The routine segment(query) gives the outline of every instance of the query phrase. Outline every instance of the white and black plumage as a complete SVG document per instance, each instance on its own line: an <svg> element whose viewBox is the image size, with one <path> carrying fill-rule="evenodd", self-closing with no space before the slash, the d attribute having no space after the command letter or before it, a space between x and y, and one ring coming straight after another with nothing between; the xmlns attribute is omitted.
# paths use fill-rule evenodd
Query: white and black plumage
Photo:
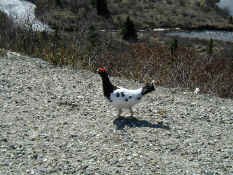
<svg viewBox="0 0 233 175"><path fill-rule="evenodd" d="M112 105L118 109L118 116L120 116L123 108L129 109L131 113L132 116L133 114L132 106L138 103L144 95L155 90L154 82L147 84L143 87L138 89L132 90L120 87L114 86L111 82L109 78L108 74L105 68L100 68L96 70L101 77L103 86L103 91L104 95Z"/></svg>

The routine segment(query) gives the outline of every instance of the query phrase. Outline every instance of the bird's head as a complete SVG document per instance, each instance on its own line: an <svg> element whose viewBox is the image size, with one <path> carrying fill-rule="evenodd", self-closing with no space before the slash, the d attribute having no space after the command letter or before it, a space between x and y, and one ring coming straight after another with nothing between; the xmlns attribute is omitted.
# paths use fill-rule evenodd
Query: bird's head
<svg viewBox="0 0 233 175"><path fill-rule="evenodd" d="M107 70L103 67L101 67L97 69L97 73L101 76L107 76L108 75Z"/></svg>

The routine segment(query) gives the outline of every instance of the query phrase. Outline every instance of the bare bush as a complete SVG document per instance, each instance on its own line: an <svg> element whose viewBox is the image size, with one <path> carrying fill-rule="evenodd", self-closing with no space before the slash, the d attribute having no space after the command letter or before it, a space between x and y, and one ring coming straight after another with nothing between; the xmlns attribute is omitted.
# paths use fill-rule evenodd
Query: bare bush
<svg viewBox="0 0 233 175"><path fill-rule="evenodd" d="M151 79L156 79L162 86L189 88L193 89L198 87L204 92L209 93L223 97L229 97L233 98L233 64L232 59L226 58L216 58L211 55L201 56L192 49L181 46L176 47L175 54L171 54L171 50L170 45L166 46L156 42L152 43L148 46L147 42L129 43L122 41L113 38L111 32L102 35L98 28L91 28L91 24L85 19L77 25L79 26L75 32L67 34L63 27L57 28L54 33L38 32L34 32L31 30L24 30L15 26L3 13L0 20L3 21L0 32L0 47L28 54L34 56L40 57L56 65L62 66L67 65L94 70L99 66L104 66L109 69L111 75L120 76L124 76L131 79L136 79L142 81L147 81ZM88 18L94 14L90 13ZM111 28L110 25L105 28ZM62 26L60 23L58 26Z"/></svg>

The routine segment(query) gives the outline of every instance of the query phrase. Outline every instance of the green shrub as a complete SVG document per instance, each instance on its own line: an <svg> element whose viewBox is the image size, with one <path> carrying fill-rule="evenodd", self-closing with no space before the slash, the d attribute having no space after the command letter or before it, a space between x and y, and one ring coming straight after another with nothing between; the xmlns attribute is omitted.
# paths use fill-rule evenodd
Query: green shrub
<svg viewBox="0 0 233 175"><path fill-rule="evenodd" d="M131 17L127 17L127 18L124 24L123 23L122 32L122 37L124 40L131 41L137 41L137 32L135 28L134 22L129 18Z"/></svg>

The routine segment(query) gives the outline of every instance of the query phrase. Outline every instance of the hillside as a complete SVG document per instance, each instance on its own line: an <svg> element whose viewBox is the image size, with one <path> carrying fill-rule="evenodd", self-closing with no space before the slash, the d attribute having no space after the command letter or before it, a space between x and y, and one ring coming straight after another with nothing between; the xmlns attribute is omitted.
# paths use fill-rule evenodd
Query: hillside
<svg viewBox="0 0 233 175"><path fill-rule="evenodd" d="M148 28L165 27L200 28L205 27L214 28L232 28L233 25L230 21L230 17L223 11L216 7L217 0L162 0L107 0L108 6L111 16L108 20L104 20L96 14L95 1L91 0L85 1L73 1L67 0L61 1L41 0L35 2L37 6L37 15L52 26L58 28L63 28L70 30L79 29L80 24L85 25L91 24L99 28L108 28L108 25L113 28L119 28L128 16L132 18L138 28Z"/></svg>
<svg viewBox="0 0 233 175"><path fill-rule="evenodd" d="M159 6L159 2L165 5L160 8L166 8L169 6L176 10L182 7L186 7L182 10L195 8L196 15L204 13L200 18L203 20L213 20L212 24L218 24L219 19L229 22L228 17L223 12L216 9L215 1L205 0L199 1L208 3L197 4L190 0L190 3L178 1L149 1L145 3L136 1L135 5L132 1L108 1L111 17L107 18L98 16L92 1L71 1L67 0L63 1L56 0L47 1L45 0L35 1L37 8L37 15L54 29L54 32L49 33L43 32L35 32L15 26L12 20L5 14L0 12L0 47L29 55L42 58L55 65L70 65L77 68L87 69L93 71L100 65L111 69L111 74L115 76L125 77L140 81L144 81L150 79L156 79L162 86L171 87L179 87L193 89L197 87L201 88L203 92L222 97L233 98L233 63L232 58L233 48L231 43L220 41L204 41L196 39L178 38L166 35L166 32L154 32L150 29L143 32L138 32L137 42L128 42L122 39L122 35L121 30L110 30L121 26L122 20L119 24L114 22L118 13L123 14L125 8L131 9L129 5L133 8L141 3L143 13L139 13L137 17L145 15L145 20L147 13L145 10L152 11ZM138 24L136 17L137 15L129 16L135 21L137 29L143 28L144 23ZM225 23L218 28L227 28L231 26ZM127 4L129 6L125 5L118 9L119 4ZM188 23L195 23L194 19L190 19ZM195 27L190 24L182 27ZM198 28L204 27L200 24L195 26ZM184 20L179 19L178 22L184 22ZM155 11L156 16L161 14ZM168 24L173 25L174 20ZM217 26L205 26L212 28ZM171 16L165 15L166 19ZM155 7L151 4L158 4ZM162 24L157 27L164 27ZM152 5L144 8L148 4ZM140 18L139 22L144 22ZM209 13L210 18L206 17ZM113 13L115 7L117 10ZM149 27L153 28L153 24Z"/></svg>
<svg viewBox="0 0 233 175"><path fill-rule="evenodd" d="M36 58L25 57L9 52L7 56L2 54L0 61L0 146L0 174L105 174L181 174L233 174L232 160L233 156L232 150L233 136L233 101L203 94L195 95L191 92L178 89L170 89L157 87L156 91L145 97L142 103L135 107L135 116L115 119L116 112L103 98L100 78L96 74L83 70L73 70L68 67L56 67ZM113 77L113 82L119 85L135 88L142 85L137 82Z"/></svg>

